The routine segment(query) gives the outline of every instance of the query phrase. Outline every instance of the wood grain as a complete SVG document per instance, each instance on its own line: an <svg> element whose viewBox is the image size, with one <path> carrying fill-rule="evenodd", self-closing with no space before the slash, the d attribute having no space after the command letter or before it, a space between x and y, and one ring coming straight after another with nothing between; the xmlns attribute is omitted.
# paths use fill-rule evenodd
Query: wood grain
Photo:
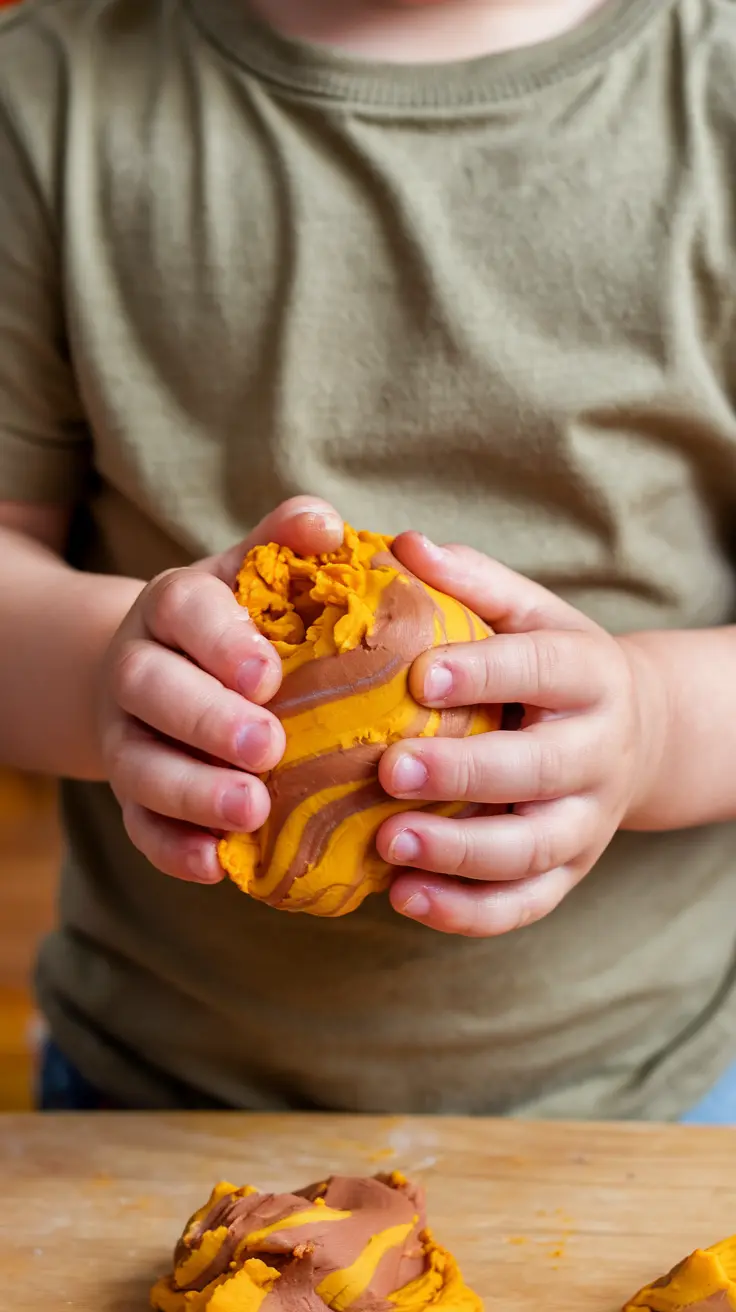
<svg viewBox="0 0 736 1312"><path fill-rule="evenodd" d="M167 1268L172 1245L185 1220L219 1177L279 1190L302 1185L332 1172L370 1173L396 1167L422 1180L428 1188L430 1219L437 1237L456 1251L467 1277L485 1299L488 1312L614 1312L634 1290L694 1248L736 1232L736 1189L732 1168L736 1131L678 1128L554 1125L441 1119L206 1115L0 1117L0 1228L3 1255L0 1306L16 1312L144 1312L150 1282Z"/></svg>

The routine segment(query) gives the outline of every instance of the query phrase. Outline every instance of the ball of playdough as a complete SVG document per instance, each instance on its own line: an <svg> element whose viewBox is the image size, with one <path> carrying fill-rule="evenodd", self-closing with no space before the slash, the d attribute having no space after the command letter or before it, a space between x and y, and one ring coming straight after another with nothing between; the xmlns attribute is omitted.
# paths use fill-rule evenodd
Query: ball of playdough
<svg viewBox="0 0 736 1312"><path fill-rule="evenodd" d="M676 1266L667 1276L658 1279L643 1289L625 1305L624 1312L686 1312L732 1312L736 1305L736 1237L731 1237L706 1249L697 1250Z"/></svg>
<svg viewBox="0 0 736 1312"><path fill-rule="evenodd" d="M490 630L476 615L455 600L431 589L405 569L391 553L391 540L347 527L343 547L332 555L303 558L273 544L251 550L238 575L236 595L261 632L274 643L283 664L283 683L270 708L284 724L287 751L280 765L264 777L273 803L269 819L255 835L231 834L218 844L220 862L231 879L252 897L284 910L333 917L354 911L369 894L385 889L393 872L374 847L377 830L389 816L423 805L389 798L378 782L378 763L387 746L401 739L437 736L462 737L498 729L502 713L497 706L430 711L413 700L408 679L412 661L432 646L488 638ZM424 809L448 816L480 814L484 807L453 804L424 804Z"/></svg>
<svg viewBox="0 0 736 1312"><path fill-rule="evenodd" d="M190 1220L174 1253L174 1272L152 1288L151 1303L156 1312L325 1312L326 1307L339 1312L423 1312L430 1307L437 1312L482 1312L482 1301L465 1285L454 1258L435 1242L427 1229L423 1192L399 1174L371 1178L335 1177L292 1194L262 1194L250 1186L239 1188L225 1182L216 1186L208 1202Z"/></svg>

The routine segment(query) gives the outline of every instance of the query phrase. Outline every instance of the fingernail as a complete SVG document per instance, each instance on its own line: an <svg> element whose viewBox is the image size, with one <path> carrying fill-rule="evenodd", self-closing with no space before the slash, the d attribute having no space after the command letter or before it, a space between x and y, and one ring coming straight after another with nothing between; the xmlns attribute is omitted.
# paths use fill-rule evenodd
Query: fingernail
<svg viewBox="0 0 736 1312"><path fill-rule="evenodd" d="M270 671L270 662L262 657L250 657L243 661L238 670L236 680L239 691L246 697L251 699L257 696Z"/></svg>
<svg viewBox="0 0 736 1312"><path fill-rule="evenodd" d="M187 853L185 862L188 873L198 882L214 884L221 882L224 872L218 862L215 853L210 851L204 852L196 849Z"/></svg>
<svg viewBox="0 0 736 1312"><path fill-rule="evenodd" d="M271 728L268 723L258 721L247 725L241 730L238 736L237 745L238 754L243 763L251 769L258 769L262 767L265 760L270 753L273 741Z"/></svg>
<svg viewBox="0 0 736 1312"><path fill-rule="evenodd" d="M453 674L451 669L445 665L437 663L432 665L425 675L423 693L425 701L432 702L444 702L451 692L453 687Z"/></svg>
<svg viewBox="0 0 736 1312"><path fill-rule="evenodd" d="M402 830L396 836L390 845L389 852L390 859L397 864L404 864L416 862L420 856L421 846L417 834L410 830Z"/></svg>
<svg viewBox="0 0 736 1312"><path fill-rule="evenodd" d="M402 914L417 919L425 918L429 913L431 909L431 905L428 896L423 892L416 892L410 896L406 903L401 908Z"/></svg>
<svg viewBox="0 0 736 1312"><path fill-rule="evenodd" d="M444 561L446 557L445 549L432 542L429 538L424 535L420 535L423 548L425 552L430 558L438 563Z"/></svg>
<svg viewBox="0 0 736 1312"><path fill-rule="evenodd" d="M308 520L310 529L315 530L344 533L344 525L341 517L334 512L318 508L313 509L302 509L296 518Z"/></svg>
<svg viewBox="0 0 736 1312"><path fill-rule="evenodd" d="M422 761L408 754L400 755L393 768L392 775L392 785L396 793L400 795L407 794L413 794L419 792L428 780L428 771Z"/></svg>
<svg viewBox="0 0 736 1312"><path fill-rule="evenodd" d="M222 795L220 809L223 819L230 825L241 830L247 822L247 818L249 806L249 789L247 783L227 789Z"/></svg>

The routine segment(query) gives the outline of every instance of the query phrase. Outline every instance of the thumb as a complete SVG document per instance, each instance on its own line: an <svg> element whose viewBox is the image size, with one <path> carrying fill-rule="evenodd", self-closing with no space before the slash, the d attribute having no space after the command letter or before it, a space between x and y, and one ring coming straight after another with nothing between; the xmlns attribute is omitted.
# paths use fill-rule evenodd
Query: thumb
<svg viewBox="0 0 736 1312"><path fill-rule="evenodd" d="M597 626L579 611L543 587L492 559L468 547L453 545L439 547L418 533L408 532L395 539L391 549L404 566L430 586L453 597L474 611L498 633L525 633L537 630L595 630Z"/></svg>
<svg viewBox="0 0 736 1312"><path fill-rule="evenodd" d="M272 542L288 547L299 555L315 555L336 551L343 542L344 526L341 516L330 504L316 497L298 496L282 503L262 520L242 542L220 554L199 563L200 567L209 570L231 586L247 552L255 546Z"/></svg>

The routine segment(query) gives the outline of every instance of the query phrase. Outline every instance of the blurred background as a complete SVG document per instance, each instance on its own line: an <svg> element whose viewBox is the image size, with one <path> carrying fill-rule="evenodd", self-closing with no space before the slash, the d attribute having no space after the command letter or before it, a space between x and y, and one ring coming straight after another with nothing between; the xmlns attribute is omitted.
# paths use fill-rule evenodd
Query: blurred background
<svg viewBox="0 0 736 1312"><path fill-rule="evenodd" d="M0 767L0 1111L30 1109L34 1050L40 1027L33 1007L31 982L36 945L52 924L60 850L55 788L52 782L15 774Z"/></svg>
<svg viewBox="0 0 736 1312"><path fill-rule="evenodd" d="M33 1007L31 981L36 944L51 925L60 845L56 814L55 788L51 782L15 774L0 767L0 1110L25 1110L32 1106L33 1059L40 1025ZM15 0L0 0L0 9L19 2Z"/></svg>
<svg viewBox="0 0 736 1312"><path fill-rule="evenodd" d="M31 978L37 941L51 925L59 852L55 789L48 781L16 775L0 767L0 1110L28 1109L31 1105L33 1059L39 1028L32 1001ZM0 9L19 1L0 0Z"/></svg>

